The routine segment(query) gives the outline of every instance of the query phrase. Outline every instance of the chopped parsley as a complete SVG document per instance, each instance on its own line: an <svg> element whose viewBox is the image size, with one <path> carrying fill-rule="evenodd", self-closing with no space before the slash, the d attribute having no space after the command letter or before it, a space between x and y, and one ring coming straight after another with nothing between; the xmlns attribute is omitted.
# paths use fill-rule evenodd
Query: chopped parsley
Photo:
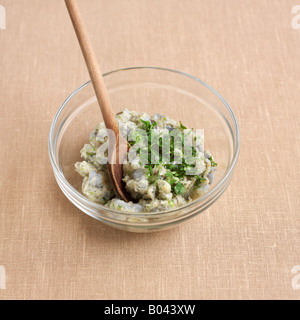
<svg viewBox="0 0 300 320"><path fill-rule="evenodd" d="M171 208L175 207L175 204L173 200L172 200L168 202L170 203L169 204Z"/></svg>
<svg viewBox="0 0 300 320"><path fill-rule="evenodd" d="M150 121L146 121L141 119L141 121L144 125L147 132L148 132L155 128L156 125L157 127L157 123L155 122L151 123Z"/></svg>
<svg viewBox="0 0 300 320"><path fill-rule="evenodd" d="M104 203L105 204L110 200L105 197L103 197L102 200Z"/></svg>
<svg viewBox="0 0 300 320"><path fill-rule="evenodd" d="M187 127L183 125L181 121L180 122L180 128L183 130L189 129Z"/></svg>
<svg viewBox="0 0 300 320"><path fill-rule="evenodd" d="M173 175L171 171L166 171L168 172L164 175L168 178L173 178Z"/></svg>
<svg viewBox="0 0 300 320"><path fill-rule="evenodd" d="M206 178L205 180L204 178L200 176L196 176L197 180L196 178L195 187L197 189L199 189L200 188L202 183L206 182Z"/></svg>
<svg viewBox="0 0 300 320"><path fill-rule="evenodd" d="M211 162L212 167L216 167L218 164L214 161L212 157L209 158L209 159Z"/></svg>
<svg viewBox="0 0 300 320"><path fill-rule="evenodd" d="M141 158L141 163L148 163L144 166L147 170L147 178L150 184L156 184L160 177L160 167L163 165L167 170L166 175L165 173L166 180L171 186L173 194L182 195L186 192L186 188L180 181L185 177L188 170L195 168L195 164L189 164L193 158L197 157L197 149L192 145L189 150L189 155L185 154L184 142L185 132L182 132L189 129L180 122L180 130L175 128L171 130L172 134L169 139L163 139L160 134L159 134L153 130L158 124L154 121L146 121L141 119L142 127L146 132L146 136L137 133L133 135L134 142L129 144L132 146L140 141L144 146L137 150ZM202 183L207 180L200 176L196 176L196 181L194 186L196 189L200 188ZM168 156L170 156L170 164L165 164L163 154L163 150L170 150ZM178 157L178 151L175 149L179 149L183 151L183 157L180 159L182 163L176 163L176 151ZM212 167L217 165L211 157ZM151 145L153 141L157 141L155 145ZM189 134L193 132L192 128Z"/></svg>
<svg viewBox="0 0 300 320"><path fill-rule="evenodd" d="M174 190L177 195L181 195L185 193L186 192L186 188L184 186L181 182L179 182L175 185Z"/></svg>

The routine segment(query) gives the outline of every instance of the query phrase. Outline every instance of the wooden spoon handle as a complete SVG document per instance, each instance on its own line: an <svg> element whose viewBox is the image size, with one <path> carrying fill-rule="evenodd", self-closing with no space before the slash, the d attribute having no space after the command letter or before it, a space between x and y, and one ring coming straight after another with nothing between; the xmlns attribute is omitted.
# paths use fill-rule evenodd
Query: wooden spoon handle
<svg viewBox="0 0 300 320"><path fill-rule="evenodd" d="M83 20L78 6L75 0L65 0L66 5L70 15L78 40L86 63L94 88L101 110L106 127L114 131L117 138L119 135L119 131L118 124L113 111L109 97L99 65L95 52L94 52L90 38Z"/></svg>
<svg viewBox="0 0 300 320"><path fill-rule="evenodd" d="M109 141L115 141L114 143L110 143L110 147L114 152L109 155L107 167L110 178L116 193L119 197L121 199L128 202L129 198L125 191L123 180L123 173L122 168L123 160L126 159L128 143L120 134L119 131L118 123L115 117L101 71L89 36L77 4L75 0L65 0L66 5L70 15L79 43L88 69L94 88L99 104L106 127L108 129L113 130L108 133L109 137ZM115 159L114 164L112 160L115 155ZM126 146L121 148L121 144ZM115 137L112 137L113 133Z"/></svg>

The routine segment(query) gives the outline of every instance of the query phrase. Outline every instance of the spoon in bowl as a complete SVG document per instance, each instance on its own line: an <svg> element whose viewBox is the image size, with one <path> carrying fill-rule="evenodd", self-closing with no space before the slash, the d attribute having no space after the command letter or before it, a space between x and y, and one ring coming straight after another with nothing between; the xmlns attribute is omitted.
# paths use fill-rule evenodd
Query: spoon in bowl
<svg viewBox="0 0 300 320"><path fill-rule="evenodd" d="M120 134L118 123L115 117L107 89L105 85L101 70L89 36L78 6L76 0L65 0L66 5L70 16L87 66L96 95L107 130L108 128L109 146L109 155L107 165L107 167L110 179L116 193L122 201L130 202L130 198L125 189L123 180L123 161L126 159L129 146L127 141Z"/></svg>

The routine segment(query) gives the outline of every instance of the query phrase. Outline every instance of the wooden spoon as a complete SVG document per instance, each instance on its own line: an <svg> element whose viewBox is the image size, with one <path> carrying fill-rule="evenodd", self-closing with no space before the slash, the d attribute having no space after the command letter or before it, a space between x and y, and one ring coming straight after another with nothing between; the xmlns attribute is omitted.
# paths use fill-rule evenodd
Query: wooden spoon
<svg viewBox="0 0 300 320"><path fill-rule="evenodd" d="M115 117L101 71L93 47L78 6L75 0L65 0L66 5L70 15L79 43L84 57L99 104L106 127L109 133L109 149L114 151L109 153L109 156L107 166L110 178L116 193L122 201L130 202L130 198L126 192L123 181L123 161L126 159L128 150L128 142L120 135L118 123Z"/></svg>

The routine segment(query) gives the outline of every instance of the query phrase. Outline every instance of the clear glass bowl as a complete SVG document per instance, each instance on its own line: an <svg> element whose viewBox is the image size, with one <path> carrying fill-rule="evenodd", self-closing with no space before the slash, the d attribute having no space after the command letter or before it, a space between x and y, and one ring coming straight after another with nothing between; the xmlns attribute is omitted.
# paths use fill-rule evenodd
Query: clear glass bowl
<svg viewBox="0 0 300 320"><path fill-rule="evenodd" d="M166 229L177 225L201 213L211 206L224 192L232 179L240 148L240 140L239 129L236 118L232 110L225 100L216 91L200 80L185 73L167 69L148 67L138 67L118 70L105 74L105 80L115 112L119 112L125 109L148 113L152 115L157 113L164 114L192 128L205 130L205 149L212 153L218 164L216 175L210 190L205 196L183 207L168 211L152 213L129 214L109 209L86 198L81 192L82 178L74 171L74 165L77 161L81 161L80 152L84 144L88 143L89 136L99 122L103 121L91 82L86 83L72 94L63 104L55 116L51 127L49 139L49 154L55 177L59 186L68 199L84 213L113 227L133 232L148 232Z"/></svg>

